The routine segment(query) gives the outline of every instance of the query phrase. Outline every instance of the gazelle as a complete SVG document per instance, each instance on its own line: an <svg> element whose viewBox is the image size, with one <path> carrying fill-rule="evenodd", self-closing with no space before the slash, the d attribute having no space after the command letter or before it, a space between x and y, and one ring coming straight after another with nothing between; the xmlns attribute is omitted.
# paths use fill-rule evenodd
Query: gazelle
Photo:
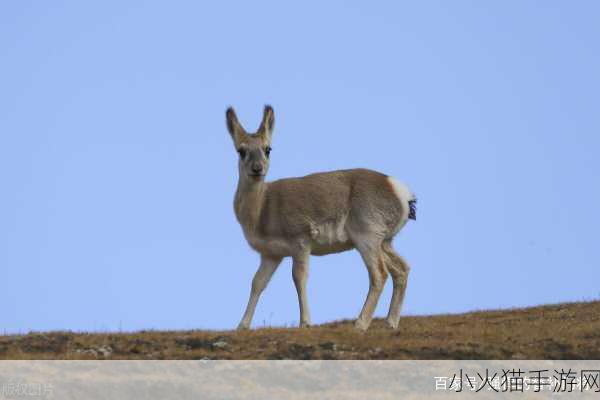
<svg viewBox="0 0 600 400"><path fill-rule="evenodd" d="M312 174L304 177L265 182L265 177L268 171L274 122L274 110L266 104L261 124L255 134L248 134L241 125L232 107L226 110L226 124L239 156L239 179L234 201L235 214L251 247L261 255L260 265L252 281L250 298L238 329L249 329L259 297L284 257L293 257L292 274L298 296L300 312L300 327L310 326L310 316L306 292L306 285L310 255L322 255L357 249L367 267L369 278L369 291L355 327L365 331L370 325L375 308L389 273L393 281L393 293L386 322L392 328L397 328L410 267L392 248L392 239L409 219L416 219L415 197L407 187L389 176L367 169L354 169Z"/></svg>

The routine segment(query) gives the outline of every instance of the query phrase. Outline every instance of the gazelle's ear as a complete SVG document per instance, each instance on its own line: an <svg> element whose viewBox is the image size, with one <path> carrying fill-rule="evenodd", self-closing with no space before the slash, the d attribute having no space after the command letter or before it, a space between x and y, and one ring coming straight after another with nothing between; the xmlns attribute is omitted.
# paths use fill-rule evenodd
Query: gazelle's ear
<svg viewBox="0 0 600 400"><path fill-rule="evenodd" d="M258 130L257 133L270 143L272 135L274 125L274 113L273 108L269 105L265 105L263 115L262 121Z"/></svg>
<svg viewBox="0 0 600 400"><path fill-rule="evenodd" d="M235 145L237 145L246 133L246 132L239 122L236 115L235 111L232 107L228 107L226 111L226 122L228 130L233 140Z"/></svg>

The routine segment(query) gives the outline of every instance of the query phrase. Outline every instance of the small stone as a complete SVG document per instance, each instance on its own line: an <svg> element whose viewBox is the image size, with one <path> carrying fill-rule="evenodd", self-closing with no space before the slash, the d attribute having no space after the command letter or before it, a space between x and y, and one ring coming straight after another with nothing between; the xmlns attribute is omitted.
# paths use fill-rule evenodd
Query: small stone
<svg viewBox="0 0 600 400"><path fill-rule="evenodd" d="M102 346L97 349L97 353L101 354L104 357L108 357L112 354L113 350L110 346Z"/></svg>
<svg viewBox="0 0 600 400"><path fill-rule="evenodd" d="M87 349L83 351L82 350L81 354L92 355L93 357L97 357L98 356L98 352L96 350L92 349Z"/></svg>
<svg viewBox="0 0 600 400"><path fill-rule="evenodd" d="M218 340L220 341L213 342L212 345L213 348L222 349L227 347L228 345L228 343L222 340Z"/></svg>
<svg viewBox="0 0 600 400"><path fill-rule="evenodd" d="M320 343L319 345L322 349L327 350L336 351L337 349L337 345L333 342L322 342L324 343Z"/></svg>
<svg viewBox="0 0 600 400"><path fill-rule="evenodd" d="M311 345L304 345L293 343L288 347L288 349L294 359L311 359L313 355L315 348Z"/></svg>

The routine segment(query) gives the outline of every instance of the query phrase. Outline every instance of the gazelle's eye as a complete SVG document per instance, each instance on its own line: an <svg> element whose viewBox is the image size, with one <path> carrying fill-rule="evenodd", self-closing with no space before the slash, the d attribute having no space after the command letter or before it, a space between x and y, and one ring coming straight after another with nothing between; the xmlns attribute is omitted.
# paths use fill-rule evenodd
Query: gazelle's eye
<svg viewBox="0 0 600 400"><path fill-rule="evenodd" d="M272 148L268 146L264 149L266 156L267 158L268 156L269 158Z"/></svg>
<svg viewBox="0 0 600 400"><path fill-rule="evenodd" d="M237 150L239 151L238 152L240 156L240 158L244 159L246 155L246 150L242 148L241 148Z"/></svg>

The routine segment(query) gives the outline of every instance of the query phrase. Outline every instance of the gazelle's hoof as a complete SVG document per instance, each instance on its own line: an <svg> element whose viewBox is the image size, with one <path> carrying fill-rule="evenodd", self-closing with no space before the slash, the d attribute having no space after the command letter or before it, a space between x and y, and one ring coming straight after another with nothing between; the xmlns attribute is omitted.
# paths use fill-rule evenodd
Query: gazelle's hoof
<svg viewBox="0 0 600 400"><path fill-rule="evenodd" d="M394 330L398 328L399 322L398 320L395 321L388 318L387 320L386 318L386 326L391 329L395 329Z"/></svg>
<svg viewBox="0 0 600 400"><path fill-rule="evenodd" d="M250 329L249 325L241 323L240 323L237 328L238 331L243 331L248 330Z"/></svg>
<svg viewBox="0 0 600 400"><path fill-rule="evenodd" d="M357 319L354 324L355 329L356 329L361 332L365 332L368 328L369 327L370 323L360 319Z"/></svg>
<svg viewBox="0 0 600 400"><path fill-rule="evenodd" d="M309 328L311 327L311 323L309 322L300 322L299 327L302 328Z"/></svg>

